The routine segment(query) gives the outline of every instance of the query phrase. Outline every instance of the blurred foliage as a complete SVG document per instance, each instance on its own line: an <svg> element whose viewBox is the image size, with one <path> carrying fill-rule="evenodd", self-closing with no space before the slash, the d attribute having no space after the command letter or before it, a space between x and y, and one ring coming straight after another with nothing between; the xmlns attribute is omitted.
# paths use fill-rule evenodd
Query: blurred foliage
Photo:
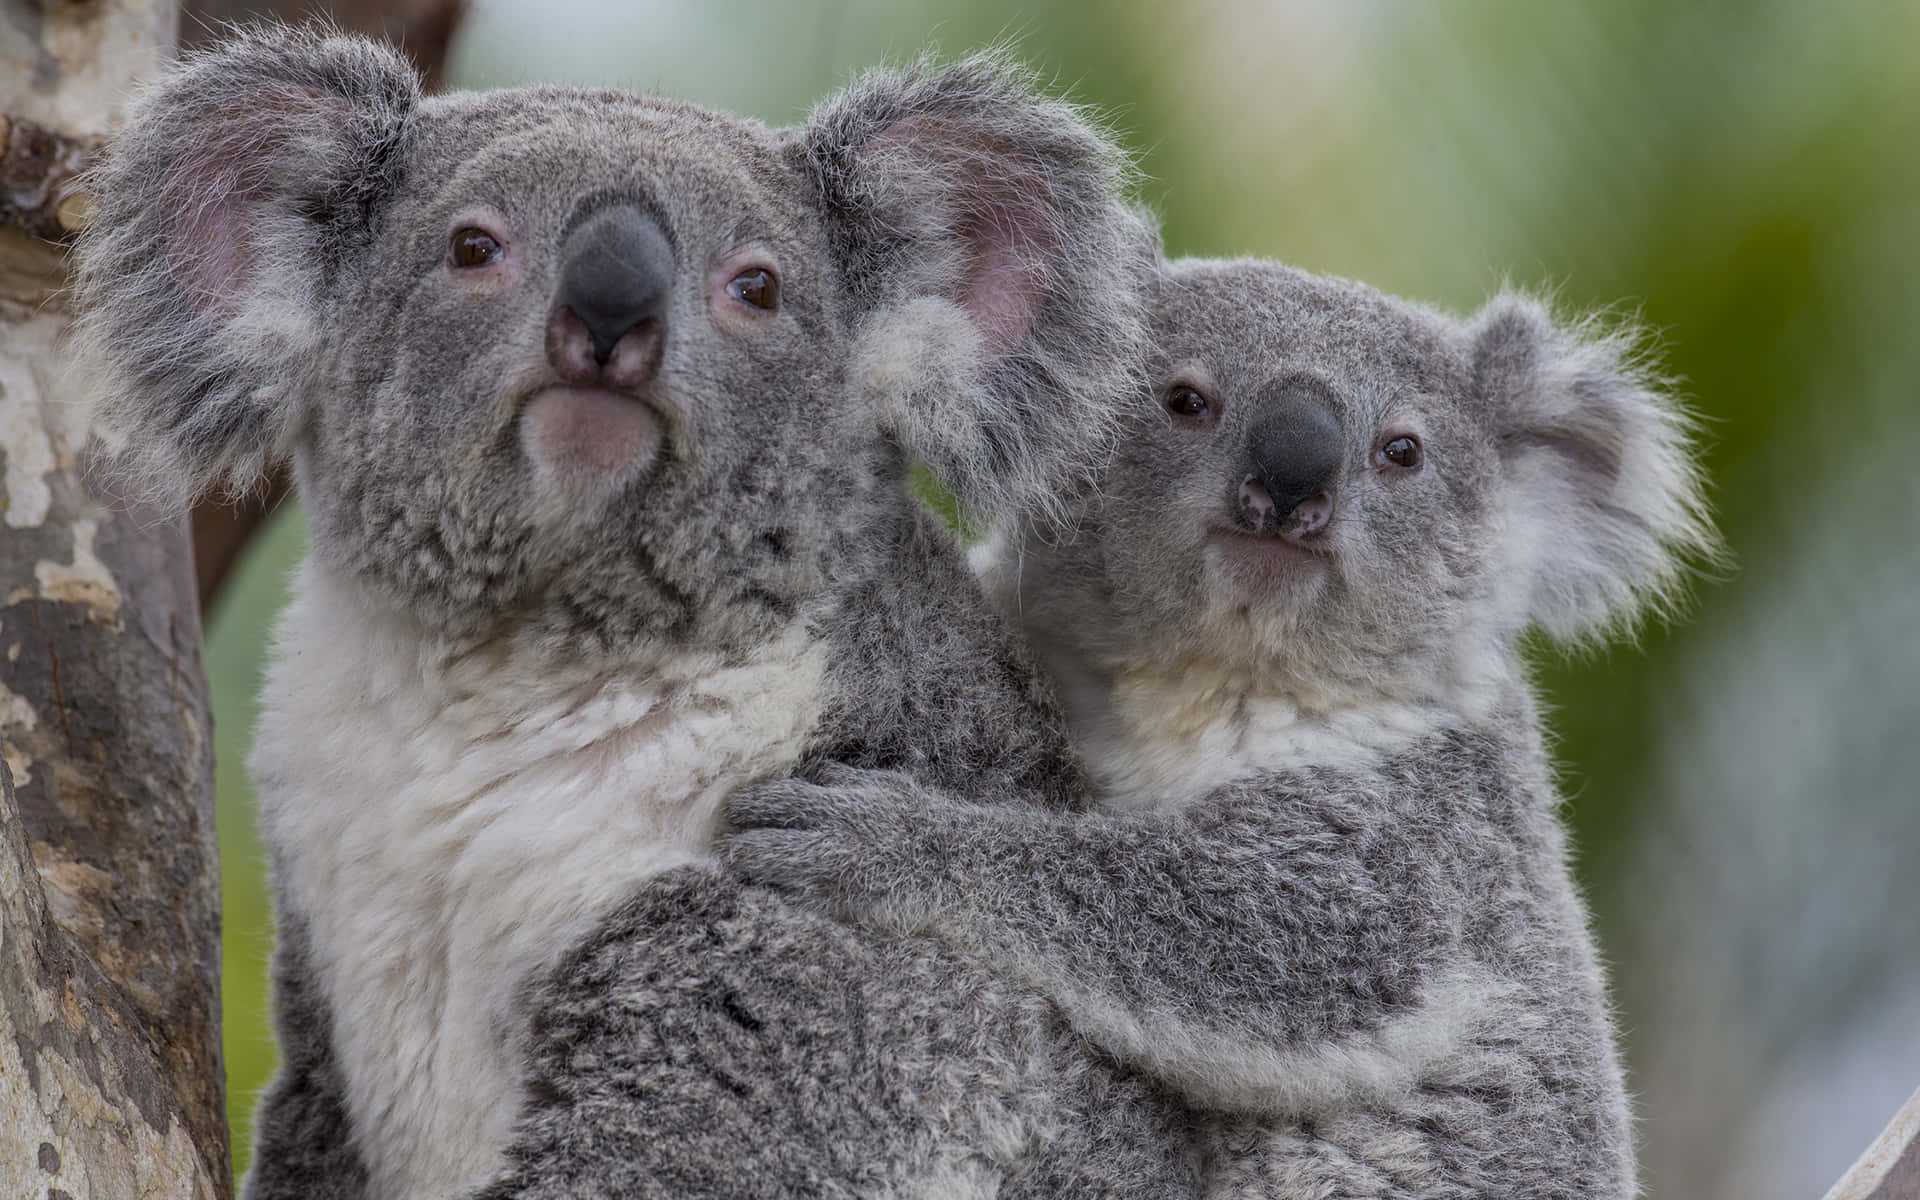
<svg viewBox="0 0 1920 1200"><path fill-rule="evenodd" d="M1910 880L1920 845L1914 778L1920 778L1920 567L1911 461L1920 446L1920 299L1919 6L1880 2L1604 3L1147 3L722 2L699 6L581 0L479 4L449 66L456 86L483 87L534 81L607 83L663 92L784 124L860 66L939 46L946 54L1007 40L1060 86L1101 111L1143 158L1143 196L1160 212L1172 253L1268 255L1463 310L1505 283L1551 290L1569 310L1609 306L1645 321L1704 420L1720 515L1739 565L1730 578L1701 580L1688 622L1576 662L1542 657L1585 877L1616 975L1654 1197L1819 1195L1920 1077L1920 932ZM226 1029L237 1159L245 1163L248 1109L272 1062L263 1014L268 922L244 759L265 634L302 536L290 513L258 547L210 624L227 912Z"/></svg>

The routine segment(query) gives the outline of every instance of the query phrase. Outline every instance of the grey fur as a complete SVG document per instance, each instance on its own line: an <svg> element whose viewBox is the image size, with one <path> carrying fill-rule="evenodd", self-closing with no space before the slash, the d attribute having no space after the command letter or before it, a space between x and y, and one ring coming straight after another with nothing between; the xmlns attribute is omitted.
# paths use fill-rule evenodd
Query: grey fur
<svg viewBox="0 0 1920 1200"><path fill-rule="evenodd" d="M1209 1196L1625 1197L1633 1194L1632 1140L1600 974L1566 865L1565 838L1519 639L1531 625L1571 640L1619 627L1672 592L1685 560L1714 554L1683 411L1632 360L1632 335L1556 323L1537 301L1506 295L1464 323L1353 284L1250 261L1169 266L1157 298L1151 371L1122 452L1081 503L1076 539L1016 528L987 567L1003 602L1064 688L1078 740L1112 810L1119 792L1135 810L1066 815L986 802L988 788L941 794L894 773L845 771L765 785L736 797L723 860L740 873L889 931L926 933L990 959L1055 999L1077 1033L1198 1104L1194 1142ZM1340 430L1331 524L1313 553L1233 533L1236 487L1249 471L1249 432L1298 388L1323 397ZM1191 730L1224 729L1239 768L1224 783L1154 776L1153 757ZM1401 433L1419 437L1425 461L1403 472L1374 453ZM1165 400L1183 385L1210 399L1206 419L1170 417ZM1263 744L1258 705L1288 714Z"/></svg>
<svg viewBox="0 0 1920 1200"><path fill-rule="evenodd" d="M938 945L856 931L823 916L807 918L773 896L711 869L689 869L645 889L537 989L532 1104L506 1170L475 1200L559 1200L580 1197L745 1200L767 1197L1160 1198L1192 1194L1197 1176L1187 1112L1133 1075L1090 1055L1044 997Z"/></svg>
<svg viewBox="0 0 1920 1200"><path fill-rule="evenodd" d="M122 469L167 499L250 485L268 460L291 453L311 525L314 562L376 609L457 648L508 646L558 670L691 650L742 663L797 628L828 648L831 671L802 762L885 769L1058 809L1086 794L1048 688L968 576L957 548L903 489L909 453L981 511L1043 509L1097 463L1139 363L1151 235L1122 199L1123 160L1074 108L1036 95L1025 75L993 57L875 73L789 131L630 93L549 88L425 99L399 56L359 39L264 27L184 62L140 97L90 183L99 207L76 252L88 340L110 371L99 420L122 439ZM1005 1120L986 1096L963 1138L1036 1115L1032 1077L1067 1076L1081 1106L1139 1109L1161 1131L1131 1143L1141 1191L1188 1162L1147 1087L1073 1051L1047 1005L950 957L923 957L888 939L858 940L770 895L697 872L642 889L530 1002L546 1017L527 1054L542 1085L507 1189L575 1195L592 1160L563 1154L566 1132L605 1115L567 1100L625 1086L579 1054L634 1045L613 997L664 1003L646 972L756 980L755 961L803 961L830 990L892 996L896 969L930 975L909 1013L875 1012L874 1045L904 1028L979 1046L979 1072L1004 1079ZM663 435L658 456L559 512L523 449L521 400L551 380L541 359L561 243L588 207L612 198L644 207L674 247L675 275L654 392ZM359 1196L369 1191L332 1045L335 1020L314 978L309 919L281 889L275 999L285 1069L264 1100L248 1196ZM782 277L781 314L744 334L709 317L709 270L743 243L772 258ZM1025 1143L984 1151L925 1136L869 1169L905 1190L952 1166L997 1180ZM1110 1165L1098 1130L1051 1136L1042 1121L1032 1139L1057 1146L1052 1165L1018 1168L1038 1189ZM507 265L487 276L455 276L448 234L476 219L506 232ZM725 1161L742 1150L637 1118L629 1107L617 1132ZM812 1008L774 996L749 1001L762 1019L804 1028ZM736 903L771 950L729 957ZM672 1062L691 1099L725 1078L713 1064ZM600 1043L553 1033L601 1009ZM949 1015L944 998L976 991L982 1006ZM304 783L266 772L263 797ZM712 1017L699 1006L680 1017L689 1030Z"/></svg>

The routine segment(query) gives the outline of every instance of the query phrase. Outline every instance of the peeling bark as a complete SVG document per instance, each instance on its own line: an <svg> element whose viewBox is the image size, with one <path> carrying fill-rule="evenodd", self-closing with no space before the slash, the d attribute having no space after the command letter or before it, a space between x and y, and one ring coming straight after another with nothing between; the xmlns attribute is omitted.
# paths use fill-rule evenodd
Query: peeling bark
<svg viewBox="0 0 1920 1200"><path fill-rule="evenodd" d="M228 1196L223 1162L212 1163L184 1119L170 1080L159 1068L142 1016L123 1000L118 984L74 946L52 915L26 839L10 770L0 761L0 1194L23 1197L160 1197L205 1200Z"/></svg>
<svg viewBox="0 0 1920 1200"><path fill-rule="evenodd" d="M0 226L0 741L0 1196L228 1198L231 1194L218 1023L219 910L209 726L195 596L184 526L105 494L86 469L94 443L84 417L88 373L67 352L63 247L43 236L75 216L70 171L114 124L122 97L171 53L176 15L171 4L132 0L53 4L0 0L0 111L8 118L0 181L12 226Z"/></svg>
<svg viewBox="0 0 1920 1200"><path fill-rule="evenodd" d="M101 143L97 137L72 137L47 129L27 119L0 113L0 223L13 224L45 240L64 240L81 228L90 206L84 193L75 186L76 177L88 166Z"/></svg>

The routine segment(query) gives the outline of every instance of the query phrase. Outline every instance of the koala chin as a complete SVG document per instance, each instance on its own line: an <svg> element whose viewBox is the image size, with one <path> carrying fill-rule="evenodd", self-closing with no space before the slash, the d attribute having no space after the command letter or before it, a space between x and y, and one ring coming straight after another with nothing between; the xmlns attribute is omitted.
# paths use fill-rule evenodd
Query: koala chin
<svg viewBox="0 0 1920 1200"><path fill-rule="evenodd" d="M139 98L92 180L98 216L76 251L89 345L112 371L95 418L128 447L121 469L163 499L252 486L268 463L291 455L313 542L278 631L254 760L277 897L276 1001L284 1069L263 1103L249 1196L449 1197L495 1173L522 1112L540 1013L528 991L655 874L690 863L701 880L655 928L699 928L697 896L732 894L708 863L721 799L733 788L827 763L902 769L941 787L970 781L1056 809L1082 790L1051 695L968 576L958 549L906 492L909 455L982 512L1025 506L1086 476L1110 437L1140 353L1153 237L1121 195L1123 158L1073 107L1038 96L1024 74L991 57L875 73L788 130L628 92L541 88L427 98L398 54L360 39L263 27L186 60ZM762 927L816 937L813 917L763 899ZM721 939L691 935L681 980L722 959Z"/></svg>
<svg viewBox="0 0 1920 1200"><path fill-rule="evenodd" d="M932 935L986 957L1056 1001L1077 1034L1189 1103L1205 1196L1628 1197L1635 1192L1629 1116L1599 969L1576 889L1520 638L1531 627L1573 642L1620 630L1673 595L1686 562L1715 554L1686 414L1638 367L1631 334L1556 319L1537 301L1509 294L1462 321L1360 286L1265 263L1188 261L1165 266L1153 297L1152 346L1117 456L1073 498L1074 532L1014 521L976 557L992 591L1058 684L1094 784L1087 814L985 803L985 790L937 791L894 772L850 771L756 786L729 802L734 834L721 853L741 874L877 928Z"/></svg>

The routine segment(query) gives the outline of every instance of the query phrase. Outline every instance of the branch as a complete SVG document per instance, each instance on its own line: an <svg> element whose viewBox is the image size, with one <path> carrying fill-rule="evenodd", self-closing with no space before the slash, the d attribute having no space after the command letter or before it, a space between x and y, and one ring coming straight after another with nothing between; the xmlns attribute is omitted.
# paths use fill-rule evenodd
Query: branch
<svg viewBox="0 0 1920 1200"><path fill-rule="evenodd" d="M98 136L76 137L54 131L21 117L0 113L0 224L9 224L48 241L67 241L85 222L92 201L76 184L76 177L89 165L104 140Z"/></svg>
<svg viewBox="0 0 1920 1200"><path fill-rule="evenodd" d="M1916 1090L1879 1136L1827 1194L1824 1200L1909 1200L1920 1195L1920 1090Z"/></svg>

